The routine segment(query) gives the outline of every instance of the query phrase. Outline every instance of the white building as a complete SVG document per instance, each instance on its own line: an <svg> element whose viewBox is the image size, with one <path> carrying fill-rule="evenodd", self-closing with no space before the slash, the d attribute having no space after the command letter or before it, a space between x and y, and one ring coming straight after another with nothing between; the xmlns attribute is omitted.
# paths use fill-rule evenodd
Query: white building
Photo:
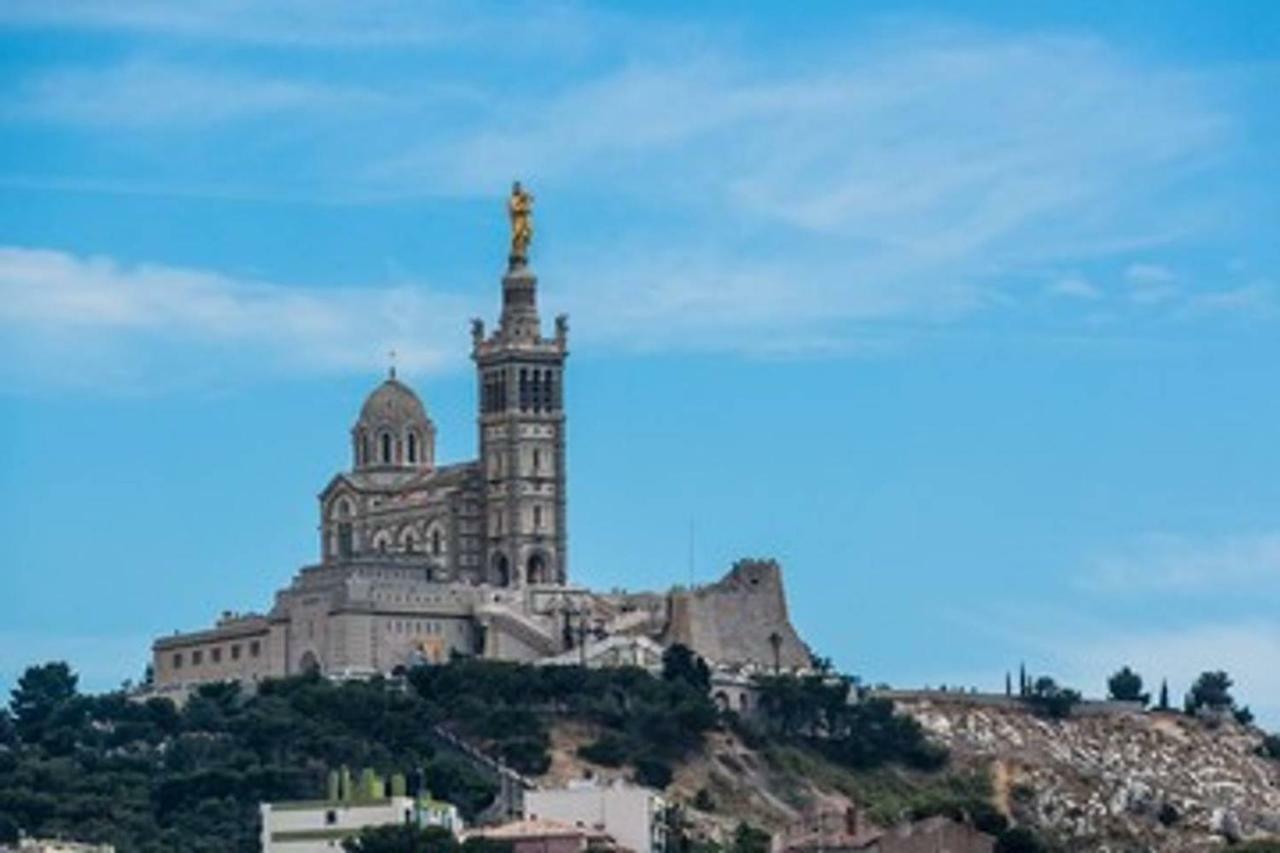
<svg viewBox="0 0 1280 853"><path fill-rule="evenodd" d="M261 805L261 843L263 853L331 853L342 850L342 840L357 835L363 828L387 825L414 824L424 827L437 826L448 830L456 836L461 832L462 824L456 808L451 804L429 799L404 796L393 796L369 800L288 802Z"/></svg>
<svg viewBox="0 0 1280 853"><path fill-rule="evenodd" d="M524 798L524 817L529 820L551 820L589 829L600 830L613 837L620 846L639 853L664 853L666 847L665 802L660 795L650 789L617 783L605 787L587 781L559 789L527 791Z"/></svg>

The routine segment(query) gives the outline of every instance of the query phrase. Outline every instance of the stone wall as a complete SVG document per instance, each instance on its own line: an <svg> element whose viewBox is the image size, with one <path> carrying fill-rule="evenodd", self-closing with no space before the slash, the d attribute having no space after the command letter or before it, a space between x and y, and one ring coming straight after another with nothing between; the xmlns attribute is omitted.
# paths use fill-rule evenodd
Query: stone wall
<svg viewBox="0 0 1280 853"><path fill-rule="evenodd" d="M776 663L786 670L810 666L809 651L789 621L780 566L773 560L741 560L719 582L686 590L675 590L670 594L668 624L662 640L665 644L683 643L708 660L727 665L751 664L771 669Z"/></svg>

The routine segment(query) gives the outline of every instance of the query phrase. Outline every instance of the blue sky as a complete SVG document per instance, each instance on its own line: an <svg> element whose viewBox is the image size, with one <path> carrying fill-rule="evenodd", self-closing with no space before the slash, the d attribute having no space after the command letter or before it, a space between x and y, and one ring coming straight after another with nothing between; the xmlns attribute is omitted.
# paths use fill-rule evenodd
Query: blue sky
<svg viewBox="0 0 1280 853"><path fill-rule="evenodd" d="M1280 145L1280 7L1273 3L879 4L440 4L413 2L8 2L0 8L0 528L0 683L36 659L69 657L93 688L139 674L153 634L204 625L222 609L260 608L316 550L315 494L347 458L346 430L393 349L438 424L443 461L475 452L467 318L495 317L505 241L504 191L519 176L538 194L537 268L544 316L569 311L574 345L569 378L571 575L595 587L657 588L688 580L691 522L696 580L713 580L738 556L774 555L785 565L794 620L815 648L871 682L999 686L1020 661L1095 693L1122 663L1181 694L1196 671L1225 667L1266 722L1280 726L1280 377Z"/></svg>

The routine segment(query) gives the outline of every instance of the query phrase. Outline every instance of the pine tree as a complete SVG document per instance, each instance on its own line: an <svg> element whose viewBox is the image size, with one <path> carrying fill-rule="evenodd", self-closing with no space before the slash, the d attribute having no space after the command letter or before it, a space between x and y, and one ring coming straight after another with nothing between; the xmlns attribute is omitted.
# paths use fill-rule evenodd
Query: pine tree
<svg viewBox="0 0 1280 853"><path fill-rule="evenodd" d="M1158 709L1162 711L1168 711L1170 707L1169 704L1169 694L1167 680L1163 678L1159 696Z"/></svg>
<svg viewBox="0 0 1280 853"><path fill-rule="evenodd" d="M1012 696L1012 687L1011 674L1007 670L1005 681L1005 692L1006 696Z"/></svg>
<svg viewBox="0 0 1280 853"><path fill-rule="evenodd" d="M1019 695L1025 697L1028 692L1028 684L1025 663L1020 663L1020 682Z"/></svg>

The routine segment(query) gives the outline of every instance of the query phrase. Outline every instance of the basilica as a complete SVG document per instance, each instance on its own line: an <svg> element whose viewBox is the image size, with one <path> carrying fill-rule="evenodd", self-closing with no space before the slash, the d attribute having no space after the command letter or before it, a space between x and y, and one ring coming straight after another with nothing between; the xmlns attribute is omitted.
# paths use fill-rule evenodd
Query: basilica
<svg viewBox="0 0 1280 853"><path fill-rule="evenodd" d="M568 340L567 317L556 317L551 334L545 336L537 305L537 279L527 261L532 231L532 197L516 183L507 206L512 223L511 253L501 282L502 308L496 328L487 333L482 320L472 320L471 353L476 369L478 459L438 465L435 452L436 427L421 399L394 371L366 397L350 431L351 469L335 474L319 494L319 562L299 570L265 613L224 613L212 628L158 638L153 645L151 690L172 691L211 681L247 681L313 671L333 677L361 677L461 655L550 663L655 665L666 645L681 641L714 662L730 665L798 668L808 664L808 651L788 621L780 571L773 561L742 561L719 583L661 593L596 593L568 581L564 387Z"/></svg>

